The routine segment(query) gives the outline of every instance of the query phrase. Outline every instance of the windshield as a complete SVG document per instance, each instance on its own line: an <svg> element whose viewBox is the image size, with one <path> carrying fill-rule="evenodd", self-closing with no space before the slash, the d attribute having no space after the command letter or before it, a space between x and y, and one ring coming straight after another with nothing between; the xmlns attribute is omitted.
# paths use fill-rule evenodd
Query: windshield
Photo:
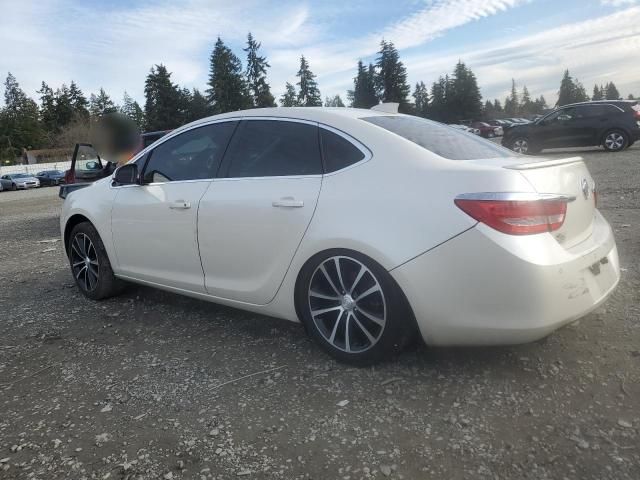
<svg viewBox="0 0 640 480"><path fill-rule="evenodd" d="M454 128L435 122L417 117L396 115L398 116L378 116L362 118L363 120L383 128L404 138L442 157L453 160L468 160L492 158L505 158L514 156L514 153L478 136L463 131L458 128Z"/></svg>
<svg viewBox="0 0 640 480"><path fill-rule="evenodd" d="M32 176L32 175L21 173L17 173L19 174L11 174L10 177L13 178L28 178Z"/></svg>

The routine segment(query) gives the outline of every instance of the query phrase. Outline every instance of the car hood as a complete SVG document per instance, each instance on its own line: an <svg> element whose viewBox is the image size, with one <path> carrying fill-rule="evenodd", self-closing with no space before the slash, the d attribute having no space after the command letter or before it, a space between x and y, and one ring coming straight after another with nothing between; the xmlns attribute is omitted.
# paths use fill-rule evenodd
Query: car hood
<svg viewBox="0 0 640 480"><path fill-rule="evenodd" d="M20 178L16 178L12 180L16 183L34 182L39 181L37 178L33 177L22 177Z"/></svg>

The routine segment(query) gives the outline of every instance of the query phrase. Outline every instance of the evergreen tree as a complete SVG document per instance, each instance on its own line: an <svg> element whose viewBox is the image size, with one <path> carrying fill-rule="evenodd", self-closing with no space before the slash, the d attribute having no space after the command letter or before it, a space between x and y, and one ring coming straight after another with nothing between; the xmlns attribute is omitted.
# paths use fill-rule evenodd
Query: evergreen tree
<svg viewBox="0 0 640 480"><path fill-rule="evenodd" d="M313 106L322 106L322 102L320 92L317 86L316 77L311 71L309 65L303 54L300 61L300 68L296 76L300 79L297 83L299 87L298 96L298 105L310 107Z"/></svg>
<svg viewBox="0 0 640 480"><path fill-rule="evenodd" d="M630 93L627 98L629 100L634 100L635 98L633 94L631 93Z"/></svg>
<svg viewBox="0 0 640 480"><path fill-rule="evenodd" d="M496 113L494 107L494 103L487 99L483 107L483 118L486 120L491 120L496 118Z"/></svg>
<svg viewBox="0 0 640 480"><path fill-rule="evenodd" d="M140 131L144 128L144 113L137 101L135 101L125 90L123 97L123 102L120 108L120 112L124 115L131 119L137 126Z"/></svg>
<svg viewBox="0 0 640 480"><path fill-rule="evenodd" d="M605 89L604 96L606 100L617 100L621 98L621 96L618 90L613 82L609 82L606 86Z"/></svg>
<svg viewBox="0 0 640 480"><path fill-rule="evenodd" d="M24 93L16 79L12 74L8 73L4 86L4 107L0 111L0 142L1 154L11 157L18 155L23 148L38 148L44 140L44 134L39 119L38 105Z"/></svg>
<svg viewBox="0 0 640 480"><path fill-rule="evenodd" d="M540 115L543 114L548 107L545 99L543 95L539 95L541 96L535 100L534 101L534 109L532 113Z"/></svg>
<svg viewBox="0 0 640 480"><path fill-rule="evenodd" d="M261 44L254 39L250 32L247 39L247 48L243 49L247 54L247 65L245 74L251 100L253 106L258 108L267 107L276 107L275 100L270 90L270 87L266 80L266 71L270 66L265 57L259 55L258 52Z"/></svg>
<svg viewBox="0 0 640 480"><path fill-rule="evenodd" d="M250 108L252 104L242 72L242 64L236 55L223 42L219 36L210 57L210 70L207 93L209 102L212 107L212 113L216 114Z"/></svg>
<svg viewBox="0 0 640 480"><path fill-rule="evenodd" d="M294 107L298 106L298 95L294 87L291 83L287 82L285 86L285 93L281 96L280 101L281 106L286 107Z"/></svg>
<svg viewBox="0 0 640 480"><path fill-rule="evenodd" d="M101 87L99 91L98 95L91 93L89 101L89 110L92 116L97 117L107 114L112 113L117 111L117 107L102 87Z"/></svg>
<svg viewBox="0 0 640 480"><path fill-rule="evenodd" d="M382 102L392 102L399 103L399 111L406 112L410 110L408 98L410 94L410 87L407 82L407 74L405 66L399 59L399 54L393 43L382 40L380 46L381 47L376 62L377 75L376 80L376 85L380 98Z"/></svg>
<svg viewBox="0 0 640 480"><path fill-rule="evenodd" d="M497 114L501 114L504 112L503 108L499 99L494 99L494 110L496 113Z"/></svg>
<svg viewBox="0 0 640 480"><path fill-rule="evenodd" d="M601 89L599 88L597 84L595 84L593 89L593 93L591 99L591 100L595 101L602 100L603 98L603 93Z"/></svg>
<svg viewBox="0 0 640 480"><path fill-rule="evenodd" d="M340 96L341 95L336 95L333 97L326 97L324 106L327 107L345 107L345 105Z"/></svg>
<svg viewBox="0 0 640 480"><path fill-rule="evenodd" d="M351 103L351 106L355 108L363 108L368 109L378 104L378 99L376 94L375 79L375 68L371 63L367 69L361 60L358 60L357 74L354 78L354 89L348 92L348 97Z"/></svg>
<svg viewBox="0 0 640 480"><path fill-rule="evenodd" d="M512 117L516 117L519 113L520 108L520 104L515 81L513 78L512 81L511 94L505 99L504 106L504 112L506 116Z"/></svg>
<svg viewBox="0 0 640 480"><path fill-rule="evenodd" d="M438 80L432 84L430 97L431 99L429 110L429 118L443 122L448 121L447 101L448 81L447 77L440 76Z"/></svg>
<svg viewBox="0 0 640 480"><path fill-rule="evenodd" d="M74 115L74 117L85 120L89 119L88 103L87 99L76 83L72 80L69 87L69 94L70 100Z"/></svg>
<svg viewBox="0 0 640 480"><path fill-rule="evenodd" d="M573 103L588 101L589 98L583 85L578 81L573 79L568 70L565 70L560 86L557 105L561 106Z"/></svg>
<svg viewBox="0 0 640 480"><path fill-rule="evenodd" d="M471 120L479 118L482 112L481 96L475 75L462 61L459 61L454 70L451 80L448 85L447 106L452 118L457 121L466 119Z"/></svg>
<svg viewBox="0 0 640 480"><path fill-rule="evenodd" d="M178 127L183 121L179 114L181 105L181 93L177 86L171 81L171 74L163 64L153 66L145 81L145 105L144 109L145 125L145 129L149 131L164 130L172 129Z"/></svg>
<svg viewBox="0 0 640 480"><path fill-rule="evenodd" d="M74 119L74 106L72 101L70 89L63 83L62 86L56 90L55 95L56 124L59 129L69 125Z"/></svg>
<svg viewBox="0 0 640 480"><path fill-rule="evenodd" d="M523 88L521 97L520 110L522 114L526 115L530 115L534 113L533 111L535 107L533 102L530 96L528 89L525 84Z"/></svg>
<svg viewBox="0 0 640 480"><path fill-rule="evenodd" d="M199 90L194 88L191 94L191 99L189 108L188 115L186 122L194 121L211 115L211 109L208 102L206 98Z"/></svg>
<svg viewBox="0 0 640 480"><path fill-rule="evenodd" d="M43 81L41 84L41 89L36 92L40 94L40 115L43 126L47 132L55 132L58 127L57 126L55 106L55 95L51 87L50 87Z"/></svg>
<svg viewBox="0 0 640 480"><path fill-rule="evenodd" d="M416 84L413 95L415 103L415 115L422 117L427 117L429 112L429 95L428 90L425 84L422 81Z"/></svg>

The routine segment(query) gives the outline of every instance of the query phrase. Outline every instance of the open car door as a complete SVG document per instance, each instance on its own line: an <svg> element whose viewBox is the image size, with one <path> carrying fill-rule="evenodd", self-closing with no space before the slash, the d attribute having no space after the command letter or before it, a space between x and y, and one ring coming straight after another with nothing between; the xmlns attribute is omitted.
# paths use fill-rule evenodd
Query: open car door
<svg viewBox="0 0 640 480"><path fill-rule="evenodd" d="M91 144L79 143L75 145L70 168L65 173L65 184L60 187L59 197L65 198L69 192L85 187L95 181L106 177L112 174L116 167L116 164L108 161L104 162Z"/></svg>

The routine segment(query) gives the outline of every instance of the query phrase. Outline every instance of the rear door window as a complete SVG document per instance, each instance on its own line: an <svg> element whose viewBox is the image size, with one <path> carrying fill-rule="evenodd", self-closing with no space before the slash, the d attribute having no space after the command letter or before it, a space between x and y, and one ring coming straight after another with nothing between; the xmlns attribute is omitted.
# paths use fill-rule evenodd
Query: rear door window
<svg viewBox="0 0 640 480"><path fill-rule="evenodd" d="M417 117L397 115L399 116L377 116L362 118L363 120L383 128L404 138L442 157L453 160L467 160L493 158L501 158L514 157L515 153L476 135L435 122Z"/></svg>
<svg viewBox="0 0 640 480"><path fill-rule="evenodd" d="M322 166L317 125L291 121L271 120L244 120L239 127L229 147L225 160L228 169L227 176L232 178L249 177L292 176L322 174Z"/></svg>
<svg viewBox="0 0 640 480"><path fill-rule="evenodd" d="M325 173L333 172L357 163L365 158L365 153L344 137L324 128L320 128L320 132Z"/></svg>

